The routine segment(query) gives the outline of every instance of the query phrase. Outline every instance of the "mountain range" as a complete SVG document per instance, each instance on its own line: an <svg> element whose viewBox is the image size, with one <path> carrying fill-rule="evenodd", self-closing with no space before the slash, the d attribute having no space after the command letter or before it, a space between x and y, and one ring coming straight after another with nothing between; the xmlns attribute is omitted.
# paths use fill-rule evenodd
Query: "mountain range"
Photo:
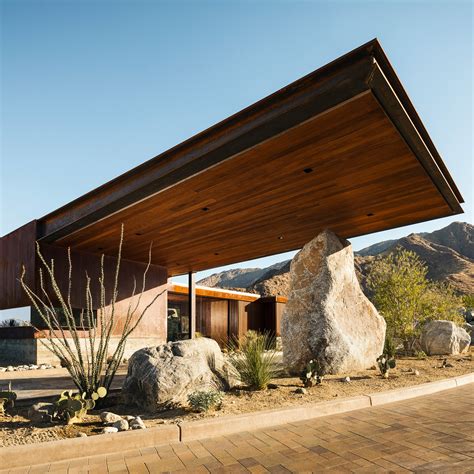
<svg viewBox="0 0 474 474"><path fill-rule="evenodd" d="M365 278L373 261L383 255L399 247L415 252L426 265L428 269L428 278L435 281L443 281L449 283L459 292L465 294L474 294L474 226L465 222L453 222L446 227L430 233L423 233L411 234L403 238L383 241L355 252L355 266L359 279L364 288ZM214 274L199 281L199 285L241 290L260 294L264 296L287 296L289 289L291 260L286 260L264 268L253 268L233 269Z"/></svg>

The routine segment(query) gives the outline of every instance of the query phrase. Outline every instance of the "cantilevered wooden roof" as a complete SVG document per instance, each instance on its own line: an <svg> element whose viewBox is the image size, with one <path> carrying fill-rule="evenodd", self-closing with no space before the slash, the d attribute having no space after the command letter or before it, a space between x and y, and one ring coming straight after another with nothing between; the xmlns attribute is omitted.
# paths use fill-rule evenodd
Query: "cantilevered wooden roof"
<svg viewBox="0 0 474 474"><path fill-rule="evenodd" d="M326 227L347 238L461 213L463 199L379 43L373 40L182 143L51 213L39 220L39 240L90 252L111 254L116 252L121 222L125 224L124 258L146 262L150 240L154 242L153 262L168 267L170 275L201 270L299 248Z"/></svg>

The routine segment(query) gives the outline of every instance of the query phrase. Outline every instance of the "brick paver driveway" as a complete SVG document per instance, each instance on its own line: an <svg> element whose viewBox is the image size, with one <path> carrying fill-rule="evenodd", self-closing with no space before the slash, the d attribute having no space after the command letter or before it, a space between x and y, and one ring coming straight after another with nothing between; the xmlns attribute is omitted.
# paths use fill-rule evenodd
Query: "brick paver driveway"
<svg viewBox="0 0 474 474"><path fill-rule="evenodd" d="M156 473L165 471L184 472L310 472L331 471L340 473L349 472L436 472L441 473L474 472L474 384L411 400L296 423L253 432L245 432L228 436L130 451L125 451L112 455L105 455L34 467L29 472L84 472L105 473L109 472ZM28 472L19 468L9 472Z"/></svg>

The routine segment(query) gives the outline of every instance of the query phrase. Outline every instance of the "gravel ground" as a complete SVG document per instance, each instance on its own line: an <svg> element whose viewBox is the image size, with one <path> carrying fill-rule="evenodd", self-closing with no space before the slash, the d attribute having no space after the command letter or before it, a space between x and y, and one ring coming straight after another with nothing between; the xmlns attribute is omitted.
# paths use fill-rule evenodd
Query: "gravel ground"
<svg viewBox="0 0 474 474"><path fill-rule="evenodd" d="M396 368L391 371L389 380L382 379L377 370L368 370L352 373L326 377L321 385L308 389L306 394L295 394L295 389L302 386L298 378L283 377L272 380L279 388L257 392L251 392L244 390L237 390L226 393L220 409L204 414L197 414L183 408L152 414L142 412L137 408L118 405L106 409L122 415L140 415L148 428L166 423L176 423L180 421L222 416L282 407L296 406L308 403L314 403L339 397L347 397L410 386L460 375L474 371L474 359L472 351L469 355L448 357L448 361L453 367L441 368L443 358L431 357L421 360L410 358L398 359ZM26 408L20 408L10 415L0 417L0 447L34 443L74 437L80 432L92 435L100 433L102 428L97 412L93 412L85 418L84 422L71 426L48 424L32 424L26 419ZM352 380L348 383L342 380L348 375ZM412 373L416 369L419 375Z"/></svg>

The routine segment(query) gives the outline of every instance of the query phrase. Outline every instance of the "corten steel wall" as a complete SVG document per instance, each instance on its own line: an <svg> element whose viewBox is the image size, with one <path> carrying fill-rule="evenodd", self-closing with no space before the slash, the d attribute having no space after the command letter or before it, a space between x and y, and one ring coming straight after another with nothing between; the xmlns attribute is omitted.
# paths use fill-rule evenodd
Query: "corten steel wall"
<svg viewBox="0 0 474 474"><path fill-rule="evenodd" d="M30 301L18 282L22 269L23 264L26 270L26 281L29 286L35 288L35 269L36 253L35 246L37 225L36 221L32 221L0 239L0 309L16 308L29 305Z"/></svg>
<svg viewBox="0 0 474 474"><path fill-rule="evenodd" d="M140 304L136 311L137 315L150 303L157 294L162 293L146 313L133 335L135 337L142 335L146 336L161 337L165 342L166 338L167 283L167 271L165 267L150 264L146 277L145 291L141 295ZM101 269L101 255L71 251L72 277L71 305L76 308L86 308L86 273L91 279L91 291L94 310L100 307L100 289L99 280ZM132 308L137 303L141 293L143 276L146 268L146 264L122 259L120 263L120 270L118 282L118 297L115 306L116 323L113 334L121 334L130 303L133 303ZM47 262L54 258L56 279L63 295L67 294L69 277L68 279L69 267L67 249L42 243L41 250ZM106 301L110 301L113 289L117 259L114 257L104 256L104 277L106 293ZM49 285L48 290L55 302L54 293ZM135 295L132 300L134 281L136 281ZM41 321L35 319L32 324L41 324Z"/></svg>
<svg viewBox="0 0 474 474"><path fill-rule="evenodd" d="M39 281L39 268L44 268L36 253L37 221L33 221L0 239L0 309L5 309L30 306L31 302L22 288L19 279L23 264L26 270L26 284L37 293L41 293ZM157 265L151 265L147 273L145 290L141 296L136 315L151 302L156 294L163 293L149 309L133 335L153 337L166 342L167 324L167 268ZM91 291L95 310L100 306L100 287L98 281L101 269L101 255L81 252L71 250L72 270L72 282L71 303L74 308L86 308L86 271L91 280ZM146 267L145 263L122 259L120 270L117 302L115 306L116 322L113 333L117 335L121 333L130 302L136 304L142 289L142 279ZM55 277L63 295L67 295L69 266L67 248L41 243L41 252L48 263L54 258ZM117 257L104 256L104 272L106 292L106 301L111 301ZM47 283L46 290L54 304L59 304L51 286ZM44 327L38 315L32 314L32 323L39 327ZM134 279L136 283L136 296L132 298ZM47 275L43 281L48 282Z"/></svg>

